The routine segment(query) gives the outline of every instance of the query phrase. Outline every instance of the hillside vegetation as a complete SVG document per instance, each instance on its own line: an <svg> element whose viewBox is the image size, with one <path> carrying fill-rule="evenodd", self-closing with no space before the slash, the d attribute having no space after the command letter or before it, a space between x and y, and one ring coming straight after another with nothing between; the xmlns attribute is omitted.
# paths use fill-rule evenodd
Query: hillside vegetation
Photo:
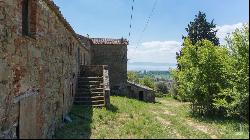
<svg viewBox="0 0 250 140"><path fill-rule="evenodd" d="M92 108L80 106L73 106L70 116L74 122L66 124L62 128L57 130L55 138L65 139L66 138L72 139L77 138L92 138L90 139L101 138L109 139L112 138L144 138L244 138L248 139L248 124L231 118L204 118L190 114L190 109L189 107L190 103L183 103L171 98L157 98L157 103L147 103L123 97L111 97L112 106L108 109L102 108Z"/></svg>

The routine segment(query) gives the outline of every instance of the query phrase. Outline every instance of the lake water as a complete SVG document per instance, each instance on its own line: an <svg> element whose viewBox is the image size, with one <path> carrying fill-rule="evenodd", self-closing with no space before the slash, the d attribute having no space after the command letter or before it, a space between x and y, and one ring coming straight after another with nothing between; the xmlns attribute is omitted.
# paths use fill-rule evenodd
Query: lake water
<svg viewBox="0 0 250 140"><path fill-rule="evenodd" d="M167 71L171 68L176 68L176 66L165 65L161 66L157 65L158 66L154 65L142 65L128 64L128 71L142 71L146 70L147 71Z"/></svg>

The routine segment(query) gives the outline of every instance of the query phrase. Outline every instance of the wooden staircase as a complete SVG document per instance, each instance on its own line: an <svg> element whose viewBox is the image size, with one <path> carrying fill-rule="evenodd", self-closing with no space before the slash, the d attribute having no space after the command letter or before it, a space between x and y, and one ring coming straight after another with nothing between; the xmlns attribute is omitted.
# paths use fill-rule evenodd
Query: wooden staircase
<svg viewBox="0 0 250 140"><path fill-rule="evenodd" d="M80 73L78 76L78 80L76 92L74 100L74 104L79 105L89 106L98 107L105 107L105 95L104 80L103 75L99 74L92 73L88 71L89 72L84 71L80 71Z"/></svg>

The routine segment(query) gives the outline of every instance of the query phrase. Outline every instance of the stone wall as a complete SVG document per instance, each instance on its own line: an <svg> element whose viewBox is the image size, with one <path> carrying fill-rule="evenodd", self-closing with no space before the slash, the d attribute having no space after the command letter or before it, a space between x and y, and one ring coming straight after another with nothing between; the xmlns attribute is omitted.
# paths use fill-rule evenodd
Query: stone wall
<svg viewBox="0 0 250 140"><path fill-rule="evenodd" d="M110 39L110 43L104 39L100 41L96 41L96 39L90 39L92 40L91 51L91 64L94 65L108 65L109 69L109 75L111 91L112 93L121 94L125 95L127 78L127 42L124 43L120 42L113 42L115 41Z"/></svg>
<svg viewBox="0 0 250 140"><path fill-rule="evenodd" d="M132 98L147 102L155 102L155 91L147 87L137 84L133 83L128 81L127 86L127 88L128 92L126 96L130 98Z"/></svg>
<svg viewBox="0 0 250 140"><path fill-rule="evenodd" d="M0 138L25 138L27 131L32 130L31 138L51 138L57 126L62 122L63 118L69 111L73 101L73 97L75 93L75 86L80 63L90 64L90 54L88 48L79 41L75 33L60 13L56 6L48 0L29 0L29 18L29 28L30 34L24 36L22 28L22 11L23 13L22 4L23 0L0 0ZM32 106L36 108L31 108L33 113L31 115L27 106ZM37 101L34 102L28 100L29 97ZM33 126L28 126L29 122L34 122ZM27 118L21 119L24 113ZM22 128L21 132L18 128Z"/></svg>

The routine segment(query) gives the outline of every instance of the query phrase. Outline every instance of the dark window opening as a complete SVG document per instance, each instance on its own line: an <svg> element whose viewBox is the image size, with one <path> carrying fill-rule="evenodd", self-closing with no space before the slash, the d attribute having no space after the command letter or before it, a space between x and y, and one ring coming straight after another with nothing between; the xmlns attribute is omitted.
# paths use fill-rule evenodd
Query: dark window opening
<svg viewBox="0 0 250 140"><path fill-rule="evenodd" d="M144 95L143 97L144 93L143 91L139 91L139 100L142 101L143 101L143 100Z"/></svg>
<svg viewBox="0 0 250 140"><path fill-rule="evenodd" d="M71 94L73 98L74 92L74 88L73 90L74 84L72 82L71 89Z"/></svg>
<svg viewBox="0 0 250 140"><path fill-rule="evenodd" d="M23 0L22 9L22 33L24 36L28 36L29 34L29 0Z"/></svg>
<svg viewBox="0 0 250 140"><path fill-rule="evenodd" d="M73 46L71 44L69 48L70 52L69 50L71 56L73 53Z"/></svg>
<svg viewBox="0 0 250 140"><path fill-rule="evenodd" d="M85 55L85 53L83 54L84 56L84 65L86 65L86 61L85 60L86 60Z"/></svg>
<svg viewBox="0 0 250 140"><path fill-rule="evenodd" d="M19 121L16 128L16 136L18 140L20 138L19 133Z"/></svg>

